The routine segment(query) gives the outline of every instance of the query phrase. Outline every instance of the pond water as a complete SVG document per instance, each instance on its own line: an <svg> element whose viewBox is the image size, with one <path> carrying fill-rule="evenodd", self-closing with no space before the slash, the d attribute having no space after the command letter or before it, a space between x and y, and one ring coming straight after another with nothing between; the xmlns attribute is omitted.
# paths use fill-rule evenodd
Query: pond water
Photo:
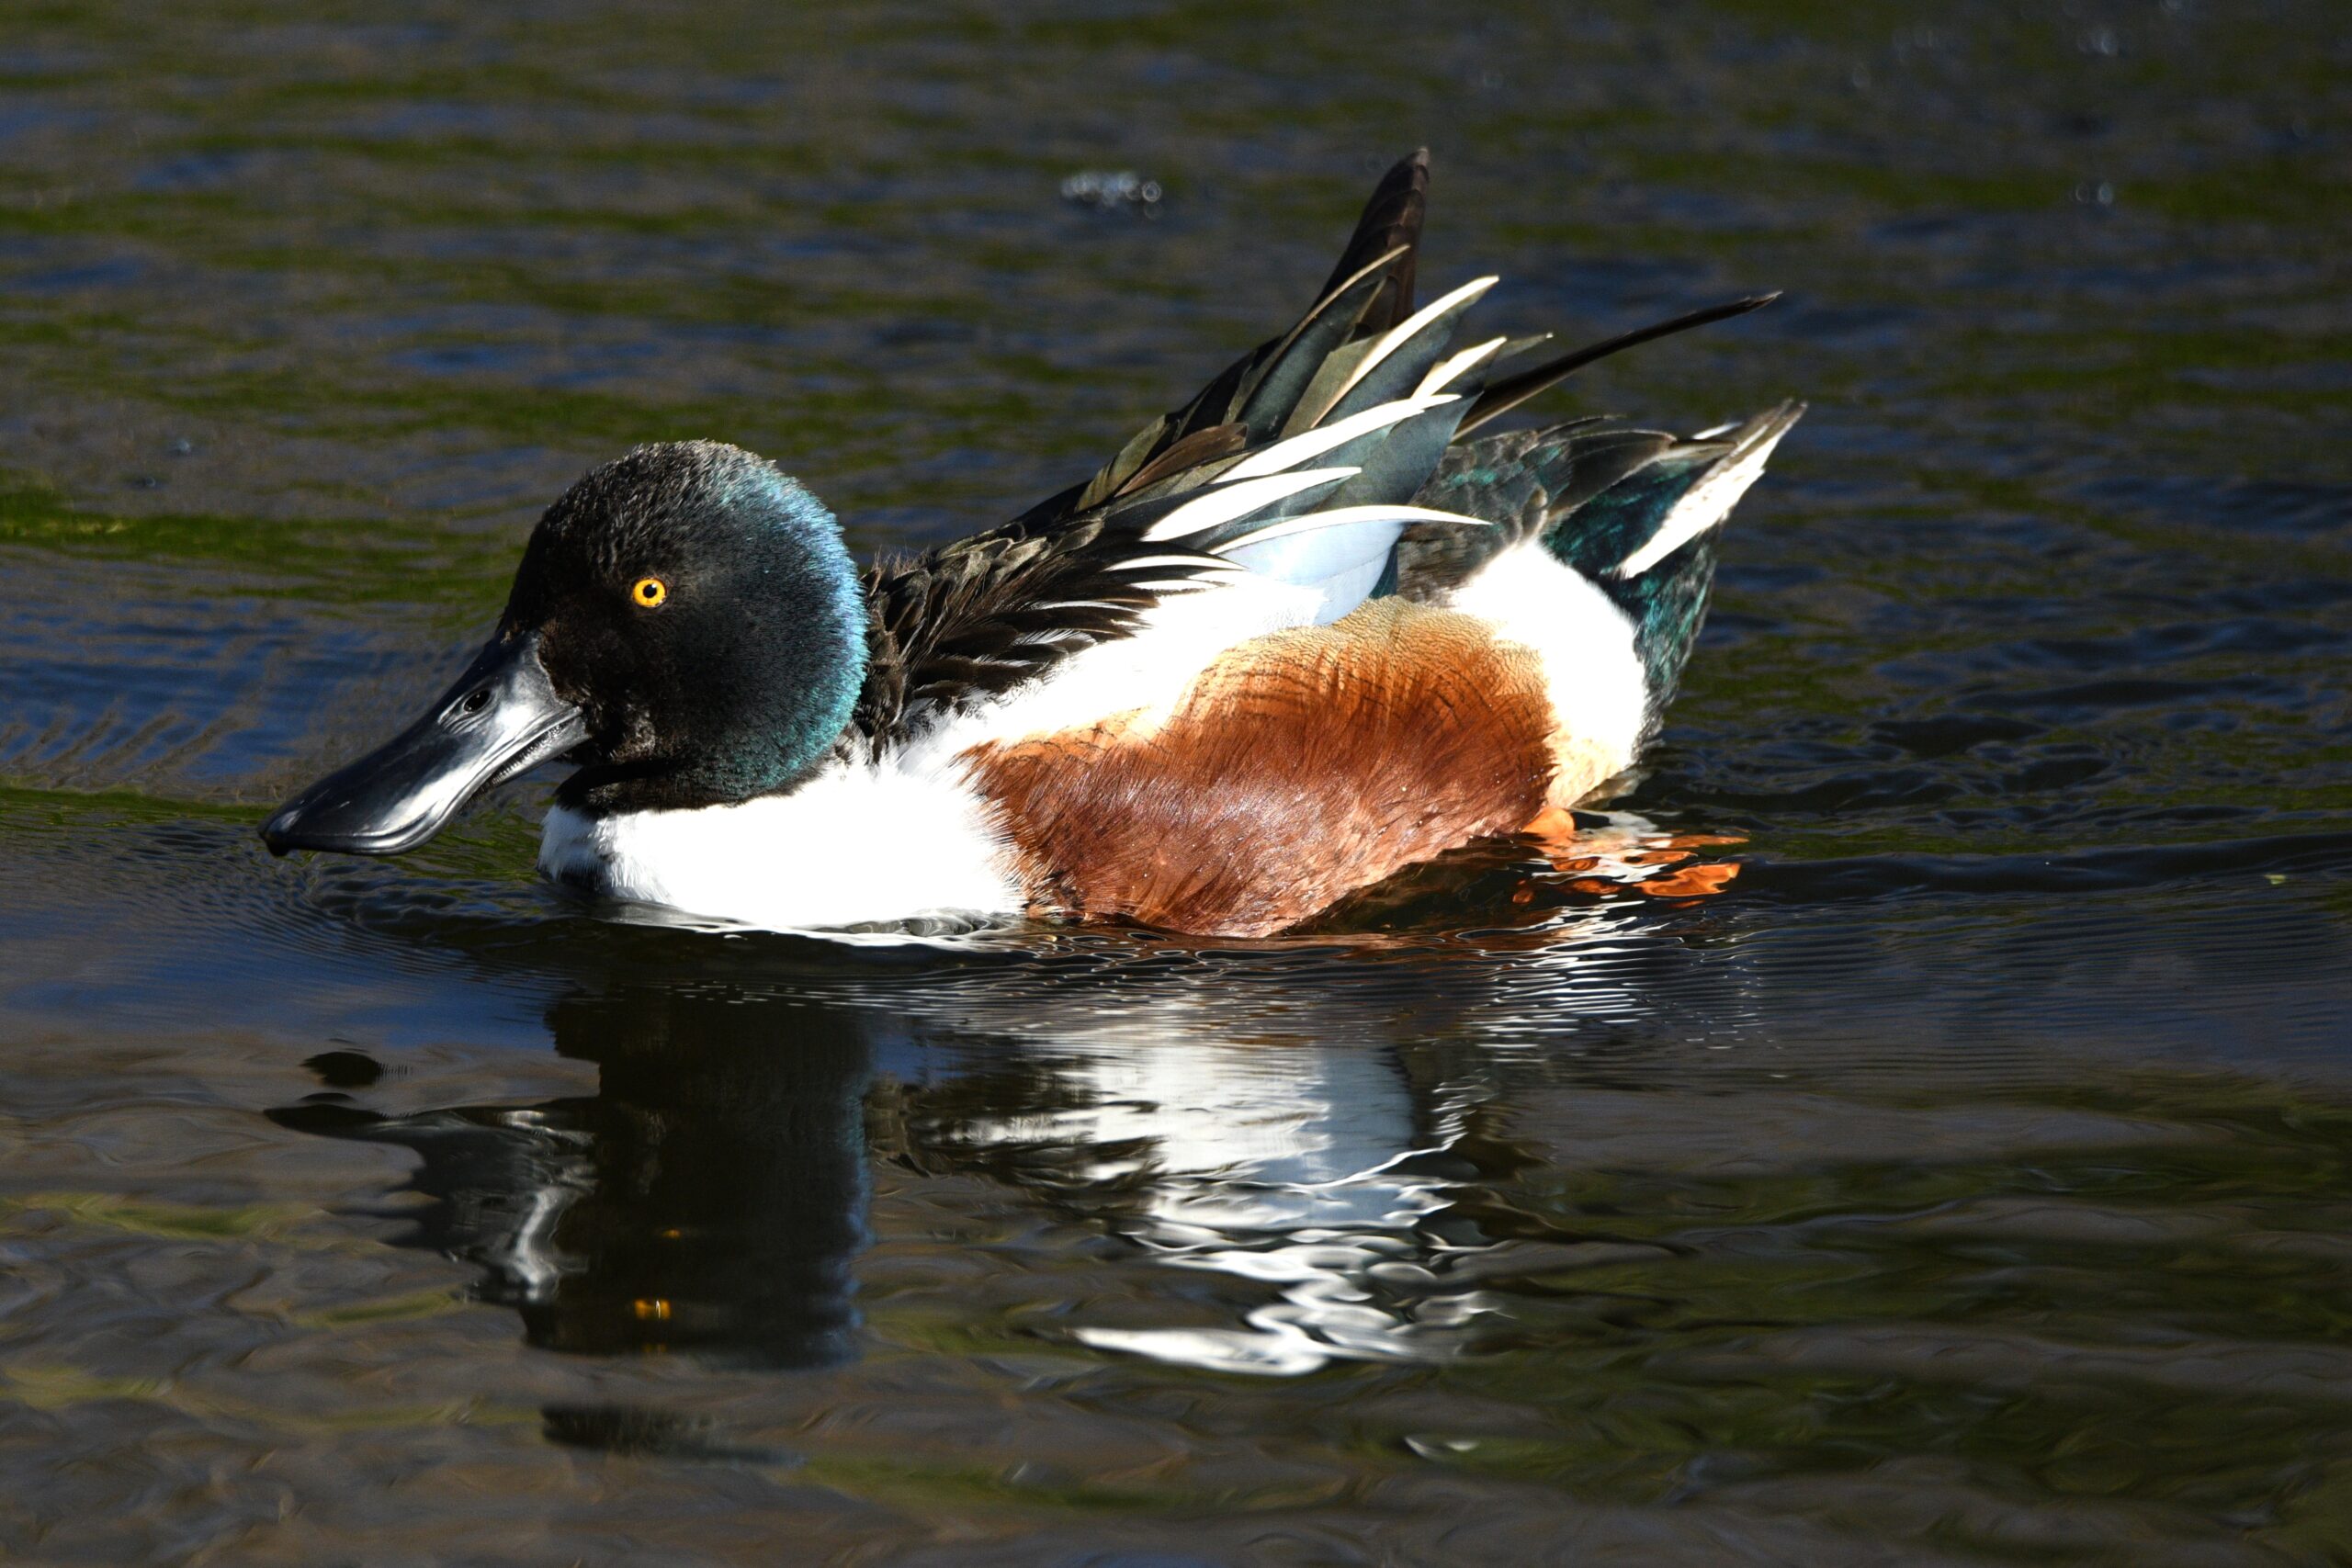
<svg viewBox="0 0 2352 1568"><path fill-rule="evenodd" d="M2352 1559L2352 31L2327 0L1951 4L1923 18L1864 5L1071 6L472 5L17 3L0 43L0 1556L28 1562L2321 1563ZM714 435L775 456L840 509L860 550L926 545L1056 490L1306 301L1378 168L1420 141L1437 149L1425 281L1500 271L1499 327L1597 335L1758 288L1789 291L1773 310L1601 365L1544 405L1700 428L1795 395L1814 409L1732 525L1716 608L1662 747L1566 872L1521 843L1464 852L1301 937L1244 944L1041 929L859 947L628 924L531 880L544 778L523 780L409 860L268 859L253 834L267 805L403 719L489 623L536 511L582 468L643 439ZM1644 890L1671 835L1711 843L1711 897Z"/></svg>

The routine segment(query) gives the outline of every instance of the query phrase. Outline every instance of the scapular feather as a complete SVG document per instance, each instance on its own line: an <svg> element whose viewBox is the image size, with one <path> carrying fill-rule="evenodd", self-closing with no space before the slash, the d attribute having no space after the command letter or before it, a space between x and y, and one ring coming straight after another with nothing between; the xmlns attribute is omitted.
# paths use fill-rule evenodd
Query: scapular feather
<svg viewBox="0 0 2352 1568"><path fill-rule="evenodd" d="M1381 257L1322 299L1269 356L1262 371L1244 390L1238 418L1254 441L1261 441L1289 427L1304 398L1333 356L1363 331L1365 315L1374 299L1387 284L1395 255Z"/></svg>

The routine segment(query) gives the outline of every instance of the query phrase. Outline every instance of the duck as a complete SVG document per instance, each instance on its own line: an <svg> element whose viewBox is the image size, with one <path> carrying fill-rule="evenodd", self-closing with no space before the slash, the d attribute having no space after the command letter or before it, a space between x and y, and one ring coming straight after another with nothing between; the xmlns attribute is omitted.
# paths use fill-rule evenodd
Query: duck
<svg viewBox="0 0 2352 1568"><path fill-rule="evenodd" d="M1722 525L1804 410L1795 401L1685 438L1596 416L1489 432L1487 426L1607 355L1757 309L1778 296L1748 295L1557 354L1548 337L1456 339L1492 276L1416 302L1430 165L1422 149L1380 179L1330 276L1302 316L1136 433L1100 468L995 528L858 570L832 512L768 458L712 440L645 445L581 477L537 522L490 640L409 728L288 800L259 829L267 849L393 856L424 844L483 792L551 761L571 764L543 823L538 869L557 885L718 927L822 931L889 927L939 916L1127 925L1204 937L1264 938L1295 929L1399 871L1476 840L1566 824L1625 775L1657 733L1708 608Z"/></svg>

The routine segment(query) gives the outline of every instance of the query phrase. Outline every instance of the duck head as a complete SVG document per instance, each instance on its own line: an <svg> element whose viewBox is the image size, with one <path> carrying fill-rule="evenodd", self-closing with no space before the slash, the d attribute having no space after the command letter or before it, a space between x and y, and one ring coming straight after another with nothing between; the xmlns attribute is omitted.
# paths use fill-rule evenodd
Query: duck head
<svg viewBox="0 0 2352 1568"><path fill-rule="evenodd" d="M723 444L699 442L646 446L584 476L547 511L530 538L496 631L463 673L413 725L380 748L313 784L275 813L260 830L267 847L394 855L424 843L482 790L554 757L580 764L560 792L565 804L594 813L722 805L789 789L814 770L847 726L867 665L866 616L858 581L833 516L809 492L763 457Z"/></svg>

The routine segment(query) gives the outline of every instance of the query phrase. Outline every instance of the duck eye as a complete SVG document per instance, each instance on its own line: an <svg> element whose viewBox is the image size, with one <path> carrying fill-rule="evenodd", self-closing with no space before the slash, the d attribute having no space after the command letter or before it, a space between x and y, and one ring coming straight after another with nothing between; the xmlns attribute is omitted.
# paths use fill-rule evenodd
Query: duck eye
<svg viewBox="0 0 2352 1568"><path fill-rule="evenodd" d="M650 608L660 606L666 599L668 591L665 583L659 578L649 576L637 581L630 591L632 601L640 607Z"/></svg>

